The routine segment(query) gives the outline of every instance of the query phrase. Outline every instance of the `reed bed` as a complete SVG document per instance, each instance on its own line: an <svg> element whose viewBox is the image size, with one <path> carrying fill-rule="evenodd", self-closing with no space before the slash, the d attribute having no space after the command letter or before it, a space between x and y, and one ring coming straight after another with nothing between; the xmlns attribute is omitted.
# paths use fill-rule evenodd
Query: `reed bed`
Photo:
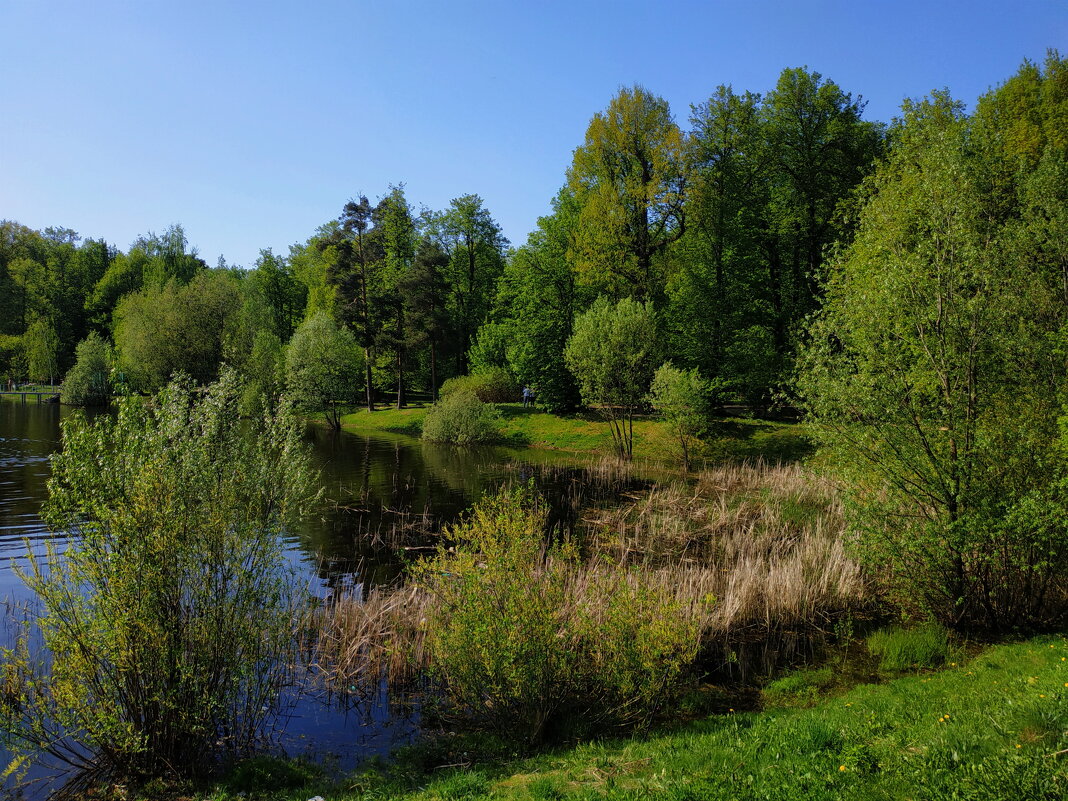
<svg viewBox="0 0 1068 801"><path fill-rule="evenodd" d="M860 567L845 552L843 510L830 485L799 465L754 464L720 466L700 473L694 481L676 481L625 493L624 501L614 508L592 510L582 519L581 558L569 565L567 599L561 617L576 614L596 615L598 605L608 605L607 592L618 592L622 582L656 597L673 597L678 611L698 632L701 653L713 659L728 653L740 642L756 643L779 653L807 636L828 631L837 619L865 607L869 591ZM425 624L436 598L416 585L395 585L335 598L321 613L321 666L333 685L373 692L376 688L410 686L429 668ZM621 484L626 475L606 466Z"/></svg>

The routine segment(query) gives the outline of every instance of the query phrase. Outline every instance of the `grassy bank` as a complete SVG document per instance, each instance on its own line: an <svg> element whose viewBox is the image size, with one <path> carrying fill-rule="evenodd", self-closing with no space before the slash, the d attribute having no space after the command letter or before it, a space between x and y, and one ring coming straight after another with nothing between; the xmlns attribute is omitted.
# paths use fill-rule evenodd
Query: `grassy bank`
<svg viewBox="0 0 1068 801"><path fill-rule="evenodd" d="M254 770L240 775L240 782L217 791L211 798L228 799L243 791L247 797L304 800L318 794L329 801L364 799L739 799L969 799L1049 801L1068 797L1068 643L1063 637L1041 637L1026 642L990 648L971 661L954 663L940 672L920 672L879 684L866 684L823 695L817 703L803 708L778 693L761 711L718 714L643 738L587 744L519 760L498 757L482 764L473 761L467 744L415 750L389 770L371 770L336 784L309 782L289 790L267 790L253 786ZM275 779L299 782L301 771L277 769ZM450 761L461 764L437 770L433 767ZM805 674L798 674L797 690L805 686Z"/></svg>
<svg viewBox="0 0 1068 801"><path fill-rule="evenodd" d="M607 424L596 414L555 415L517 404L500 404L503 443L507 445L594 455L612 453L612 440ZM745 418L721 418L713 423L697 452L697 458L715 462L727 460L753 460L759 458L772 462L797 460L811 453L811 446L798 425ZM364 433L386 432L419 436L428 406L420 405L399 410L387 408L370 413L364 410L345 415L341 420L347 430ZM635 459L649 461L674 460L677 446L666 426L652 417L636 419L634 426Z"/></svg>

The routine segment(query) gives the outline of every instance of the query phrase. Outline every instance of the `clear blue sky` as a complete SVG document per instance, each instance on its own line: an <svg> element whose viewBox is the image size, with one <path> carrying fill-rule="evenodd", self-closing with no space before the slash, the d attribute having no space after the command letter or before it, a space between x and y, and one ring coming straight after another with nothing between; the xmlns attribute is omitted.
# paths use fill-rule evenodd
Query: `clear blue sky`
<svg viewBox="0 0 1068 801"><path fill-rule="evenodd" d="M1061 0L883 2L879 0L684 2L498 0L494 2L428 1L241 2L178 0L0 0L0 216L37 228L58 224L127 247L138 234L180 222L205 259L250 265L262 246L286 253L288 244L305 239L357 192L377 198L391 182L405 182L410 202L439 209L460 194L479 193L514 244L523 242L557 190L590 118L623 85L640 83L668 99L679 123L687 127L690 104L701 102L720 84L767 92L785 67L808 66L868 101L866 118L889 120L902 101L945 86L971 106L978 95L1009 77L1025 57L1040 61L1051 46L1068 52L1068 3Z"/></svg>

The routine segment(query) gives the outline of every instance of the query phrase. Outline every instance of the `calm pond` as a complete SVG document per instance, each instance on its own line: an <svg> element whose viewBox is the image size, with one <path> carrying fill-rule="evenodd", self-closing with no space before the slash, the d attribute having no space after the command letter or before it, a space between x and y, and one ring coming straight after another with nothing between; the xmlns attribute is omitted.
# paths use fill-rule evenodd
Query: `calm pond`
<svg viewBox="0 0 1068 801"><path fill-rule="evenodd" d="M476 450L434 445L405 436L368 437L350 433L334 434L321 427L309 426L308 435L328 500L287 539L286 556L306 578L310 594L326 600L334 593L395 580L403 568L403 545L413 544L412 532L432 532L453 521L483 493L512 481L534 480L549 501L554 523L570 530L586 505L614 496L620 487L608 485L580 466L561 463L546 453L490 448ZM50 455L60 447L60 421L74 411L57 405L0 401L0 599L17 602L30 600L13 567L26 561L27 547L42 554L51 535L39 517L40 507L46 498ZM297 703L286 725L282 745L291 756L306 752L348 768L364 757L385 753L413 737L418 721L390 718L384 707L348 709L343 699L329 699L310 692ZM0 639L11 638L5 626ZM414 538L426 544L426 534Z"/></svg>

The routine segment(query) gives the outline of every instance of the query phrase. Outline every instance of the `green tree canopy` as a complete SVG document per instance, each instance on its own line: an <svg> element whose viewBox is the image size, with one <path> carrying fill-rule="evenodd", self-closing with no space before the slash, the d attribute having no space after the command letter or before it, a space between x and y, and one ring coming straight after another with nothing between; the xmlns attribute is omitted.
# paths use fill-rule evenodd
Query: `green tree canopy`
<svg viewBox="0 0 1068 801"><path fill-rule="evenodd" d="M67 373L63 380L61 400L64 404L83 406L97 406L106 405L110 400L112 383L110 374L114 364L114 355L109 343L96 332L92 333L76 347L76 360L74 365Z"/></svg>
<svg viewBox="0 0 1068 801"><path fill-rule="evenodd" d="M614 294L650 298L662 289L663 281L656 258L685 232L684 206L686 177L683 134L673 120L667 101L638 86L621 89L605 111L595 114L588 127L584 144L576 149L568 175L570 188L581 205L580 222L573 239L572 257L580 274L589 282Z"/></svg>
<svg viewBox="0 0 1068 801"><path fill-rule="evenodd" d="M906 599L915 599L950 624L1000 629L1051 622L1068 607L1068 532L1063 501L1064 457L1055 446L1066 374L1061 341L1068 313L1060 266L1040 257L1055 232L1048 226L1065 218L1062 207L1036 227L1029 223L1031 190L1045 165L1064 159L1064 133L1052 133L1030 158L1014 158L1008 173L1002 145L1035 118L1025 106L1008 113L991 113L1036 77L1029 64L1021 74L982 100L972 119L946 93L909 105L893 133L892 153L869 183L856 238L835 266L823 313L813 325L798 380L814 428L848 482L853 520L866 555L890 571ZM1056 59L1048 67L1033 98L1051 120L1055 105L1065 109L1064 63ZM1055 193L1042 199L1053 209L1063 203Z"/></svg>
<svg viewBox="0 0 1068 801"><path fill-rule="evenodd" d="M115 311L115 341L120 365L137 389L151 390L163 387L175 372L182 372L201 383L210 383L219 373L228 336L237 322L242 303L237 279L227 271L207 270L197 274L189 284L183 285L173 280L160 287L148 287L123 297Z"/></svg>

